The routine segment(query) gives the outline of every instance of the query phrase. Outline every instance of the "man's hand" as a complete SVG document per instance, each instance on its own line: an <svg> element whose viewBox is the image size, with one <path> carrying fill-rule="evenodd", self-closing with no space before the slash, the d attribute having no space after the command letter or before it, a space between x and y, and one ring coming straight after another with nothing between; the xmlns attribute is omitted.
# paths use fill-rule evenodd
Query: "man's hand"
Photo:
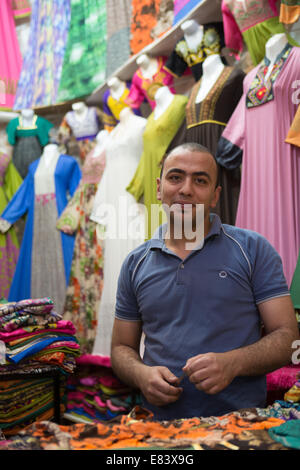
<svg viewBox="0 0 300 470"><path fill-rule="evenodd" d="M139 375L139 387L145 397L150 404L157 406L163 406L177 401L181 394L183 389L179 387L179 380L167 367L159 366L152 367L144 366L143 369Z"/></svg>
<svg viewBox="0 0 300 470"><path fill-rule="evenodd" d="M224 353L208 353L195 356L187 360L186 364L183 368L183 370L197 389L209 394L214 394L218 393L228 386L231 383L235 376L235 370L233 358L231 352L226 352Z"/></svg>

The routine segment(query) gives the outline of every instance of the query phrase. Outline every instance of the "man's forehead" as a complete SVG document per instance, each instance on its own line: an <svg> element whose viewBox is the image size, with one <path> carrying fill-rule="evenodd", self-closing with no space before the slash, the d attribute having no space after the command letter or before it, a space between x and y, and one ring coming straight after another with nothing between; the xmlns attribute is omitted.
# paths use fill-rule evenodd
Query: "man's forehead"
<svg viewBox="0 0 300 470"><path fill-rule="evenodd" d="M175 149L168 157L165 162L165 169L168 170L173 167L180 168L186 168L187 166L195 168L199 167L199 169L194 171L202 171L204 167L207 169L216 167L216 164L214 158L211 154L203 152L197 151L192 151L184 149Z"/></svg>

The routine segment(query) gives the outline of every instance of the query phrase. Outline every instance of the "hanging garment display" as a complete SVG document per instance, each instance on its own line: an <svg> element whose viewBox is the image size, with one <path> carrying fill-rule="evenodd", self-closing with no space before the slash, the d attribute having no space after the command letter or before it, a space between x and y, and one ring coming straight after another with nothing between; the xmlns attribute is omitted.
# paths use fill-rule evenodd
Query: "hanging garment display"
<svg viewBox="0 0 300 470"><path fill-rule="evenodd" d="M258 0L254 1L250 0L237 1L233 0L222 0L222 11L224 27L225 43L228 48L238 52L242 52L245 43L248 50L253 64L256 65L264 58L265 46L269 38L275 34L284 32L284 27L279 21L278 0Z"/></svg>
<svg viewBox="0 0 300 470"><path fill-rule="evenodd" d="M106 3L107 11L107 54L106 73L106 77L110 76L130 58L130 31L131 9L131 0L125 0L121 2L118 0L111 0Z"/></svg>
<svg viewBox="0 0 300 470"><path fill-rule="evenodd" d="M131 0L131 12L130 35L130 43L131 55L137 54L139 52L146 46L152 42L151 31L153 27L157 24L157 18L159 10L159 6L162 0L143 0L142 2L139 0Z"/></svg>
<svg viewBox="0 0 300 470"><path fill-rule="evenodd" d="M299 254L298 259L295 271L292 279L290 291L291 292L291 296L293 303L295 309L300 309L300 251Z"/></svg>
<svg viewBox="0 0 300 470"><path fill-rule="evenodd" d="M96 88L105 81L106 59L106 0L71 0L71 21L68 36L57 100L59 102L71 100L88 95L93 92Z"/></svg>
<svg viewBox="0 0 300 470"><path fill-rule="evenodd" d="M95 139L102 126L100 119L100 114L96 107L88 107L83 103L80 102L73 104L73 110L66 113L59 127L58 133L60 142L66 147L66 151L69 152L68 144L73 135L77 142L79 149L81 162L84 162L86 155L92 150L95 145ZM77 110L76 105L81 107Z"/></svg>
<svg viewBox="0 0 300 470"><path fill-rule="evenodd" d="M203 26L203 36L196 52L190 49L184 36L177 42L174 49L164 65L164 69L169 72L175 77L181 77L189 68L196 82L202 77L202 64L206 57L212 54L220 54L222 49L224 46L224 35L222 23L209 23L204 25Z"/></svg>
<svg viewBox="0 0 300 470"><path fill-rule="evenodd" d="M104 150L98 155L97 147L87 155L82 171L82 179L75 193L57 222L57 228L66 233L76 234L69 284L67 289L63 315L64 320L72 320L77 332L77 338L81 346L81 353L91 353L96 333L97 317L102 290L103 272L103 265L102 246L96 234L96 223L90 219L92 209L99 182L101 180L105 165L105 155Z"/></svg>
<svg viewBox="0 0 300 470"><path fill-rule="evenodd" d="M17 118L12 119L6 127L7 136L9 144L13 146L13 150L12 161L23 179L26 177L29 165L41 156L43 147L49 143L49 132L53 125L51 122L37 115L33 114L32 122L31 125L24 124L22 114Z"/></svg>
<svg viewBox="0 0 300 470"><path fill-rule="evenodd" d="M215 157L219 140L224 129L239 101L243 93L243 80L245 75L242 69L225 66L219 77L208 93L202 101L196 102L201 85L202 79L193 86L186 109L186 116L183 123L172 142L169 151L178 145L189 142L196 142L208 148ZM228 170L223 167L219 167L219 183L222 187L220 198L217 206L213 211L219 214L223 223L234 225L238 201L240 184L240 169Z"/></svg>
<svg viewBox="0 0 300 470"><path fill-rule="evenodd" d="M10 227L8 231L4 234L0 232L0 297L8 298L10 285L15 271L19 253L19 243L15 232L14 227ZM9 202L22 183L22 179L18 172L15 168L9 156L0 152L0 213L2 213Z"/></svg>
<svg viewBox="0 0 300 470"><path fill-rule="evenodd" d="M11 110L13 108L17 86L21 71L22 65L22 58L18 41L14 19L14 17L27 16L30 12L30 6L27 1L23 2L23 8L20 8L20 1L14 3L10 0L2 0L0 3L0 40L1 44L0 67L0 110Z"/></svg>
<svg viewBox="0 0 300 470"><path fill-rule="evenodd" d="M28 43L18 84L14 105L14 109L19 109L30 108L34 106L45 106L55 104L57 99L57 92L60 81L63 61L65 52L71 13L70 6L70 0L33 0L32 5L32 10Z"/></svg>
<svg viewBox="0 0 300 470"><path fill-rule="evenodd" d="M147 224L146 239L151 238L157 226L155 226L152 217L154 213L153 209L151 214L151 205L158 205L161 203L157 200L156 189L156 179L160 174L160 164L172 141L183 121L185 116L185 109L188 99L182 95L174 95L172 102L162 115L155 119L153 111L149 116L143 137L143 152L139 164L133 177L127 189L135 198L138 202L143 196L143 202L147 210ZM158 219L157 224L161 219Z"/></svg>
<svg viewBox="0 0 300 470"><path fill-rule="evenodd" d="M299 221L300 205L300 148L286 143L285 140L289 127L298 107L293 101L292 96L294 91L292 84L298 79L300 70L300 49L287 44L277 58L270 76L263 81L263 76L267 72L269 61L265 57L265 62L251 70L244 80L244 93L220 139L217 154L217 161L227 169L238 168L242 162L241 186L236 221L236 225L242 228L253 230L263 235L274 247L282 258L284 272L289 286L295 269L300 246L300 225Z"/></svg>
<svg viewBox="0 0 300 470"><path fill-rule="evenodd" d="M280 22L285 23L283 24L289 25L294 23L298 21L300 17L300 7L299 0L281 0L280 5L280 19L279 17Z"/></svg>
<svg viewBox="0 0 300 470"><path fill-rule="evenodd" d="M9 294L8 300L13 301L44 296L49 296L53 299L57 312L61 313L64 305L66 286L69 280L69 276L73 254L74 236L61 233L56 229L57 217L61 214L67 203L67 194L73 195L79 183L81 176L81 171L76 161L73 157L55 152L50 160L45 159L46 154L30 165L28 173L22 184L3 212L0 220L8 222L8 226L13 224L21 217L27 213L25 230L17 265Z"/></svg>
<svg viewBox="0 0 300 470"><path fill-rule="evenodd" d="M91 219L100 224L98 234L103 228L104 250L104 279L102 295L98 314L97 333L93 350L93 354L104 356L110 356L111 337L114 315L118 276L124 259L130 252L144 241L145 234L144 229L144 214L141 207L137 205L133 196L126 191L126 187L133 176L142 153L143 145L143 134L147 120L139 116L135 116L128 107L121 114L121 121L110 134L106 150L106 167L95 198Z"/></svg>
<svg viewBox="0 0 300 470"><path fill-rule="evenodd" d="M139 67L133 76L129 94L125 101L134 109L136 109L140 107L144 100L148 102L152 109L155 107L155 102L154 98L155 94L159 87L168 86L175 95L176 92L173 86L174 78L172 74L168 71L163 68L166 62L166 57L161 56L156 58L157 62L157 69L151 78L145 77L141 67Z"/></svg>

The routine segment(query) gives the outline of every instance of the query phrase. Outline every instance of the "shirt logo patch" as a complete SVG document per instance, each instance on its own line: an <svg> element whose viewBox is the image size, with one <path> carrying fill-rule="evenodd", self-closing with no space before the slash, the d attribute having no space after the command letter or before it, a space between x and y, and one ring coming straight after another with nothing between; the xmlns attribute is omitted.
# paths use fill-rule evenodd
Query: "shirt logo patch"
<svg viewBox="0 0 300 470"><path fill-rule="evenodd" d="M227 272L225 271L220 271L219 273L219 277L222 278L226 278L227 276Z"/></svg>

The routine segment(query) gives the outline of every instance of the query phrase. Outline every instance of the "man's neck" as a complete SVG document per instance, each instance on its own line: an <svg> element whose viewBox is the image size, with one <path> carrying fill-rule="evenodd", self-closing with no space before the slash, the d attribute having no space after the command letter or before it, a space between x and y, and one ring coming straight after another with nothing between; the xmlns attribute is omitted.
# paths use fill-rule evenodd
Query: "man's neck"
<svg viewBox="0 0 300 470"><path fill-rule="evenodd" d="M183 259L187 257L189 253L203 242L203 238L207 236L210 230L212 224L209 215L204 221L204 237L200 238L198 233L194 237L190 238L184 236L184 230L181 237L179 238L175 236L175 232L174 227L172 223L168 226L164 239L166 247L172 251L177 255Z"/></svg>

